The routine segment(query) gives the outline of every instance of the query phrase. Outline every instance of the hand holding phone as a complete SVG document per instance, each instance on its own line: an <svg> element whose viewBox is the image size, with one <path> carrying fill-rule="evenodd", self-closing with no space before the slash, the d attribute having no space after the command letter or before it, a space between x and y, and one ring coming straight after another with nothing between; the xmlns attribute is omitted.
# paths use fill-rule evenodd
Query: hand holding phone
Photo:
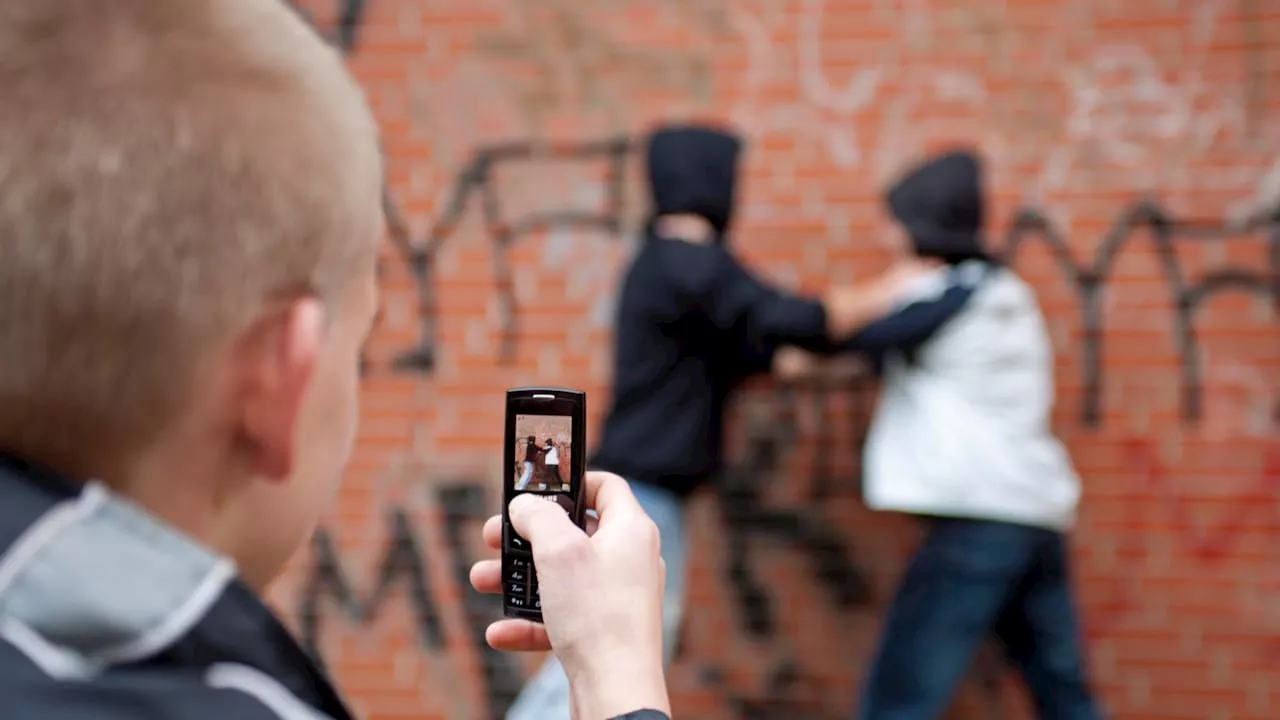
<svg viewBox="0 0 1280 720"><path fill-rule="evenodd" d="M491 517L482 529L485 542L493 550L503 549L508 522L530 541L541 577L541 602L545 625L528 619L504 618L490 624L485 636L493 648L514 652L554 650L569 678L577 717L612 717L646 707L671 714L663 670L662 603L665 569L661 559L658 529L636 500L625 480L611 473L591 472L584 474L584 505L598 513L598 521L588 515L584 532L557 506L531 497L517 497L502 514ZM476 563L471 570L471 582L480 593L503 594L503 561L497 558Z"/></svg>
<svg viewBox="0 0 1280 720"><path fill-rule="evenodd" d="M500 552L500 558L478 562L471 570L471 583L480 592L503 595L504 618L489 625L485 637L493 648L510 651L555 651L569 678L576 717L613 717L645 708L671 713L663 669L662 601L665 576L657 528L638 503L625 480L609 473L584 473L585 394L556 388L522 388L508 392L503 511L483 526L485 544ZM543 429L554 423L568 427L569 442L560 441L560 431L532 432L534 424ZM598 514L588 517L588 507Z"/></svg>

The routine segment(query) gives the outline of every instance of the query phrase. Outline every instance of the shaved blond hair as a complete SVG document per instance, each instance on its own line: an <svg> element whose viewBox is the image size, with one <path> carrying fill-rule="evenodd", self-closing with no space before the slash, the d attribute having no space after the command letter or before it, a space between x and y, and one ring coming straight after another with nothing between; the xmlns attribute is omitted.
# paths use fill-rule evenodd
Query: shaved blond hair
<svg viewBox="0 0 1280 720"><path fill-rule="evenodd" d="M337 55L280 0L0 0L0 449L43 459L138 450L184 410L205 361L275 300L312 295L330 301L374 255L380 232L380 163L374 122L361 93Z"/></svg>

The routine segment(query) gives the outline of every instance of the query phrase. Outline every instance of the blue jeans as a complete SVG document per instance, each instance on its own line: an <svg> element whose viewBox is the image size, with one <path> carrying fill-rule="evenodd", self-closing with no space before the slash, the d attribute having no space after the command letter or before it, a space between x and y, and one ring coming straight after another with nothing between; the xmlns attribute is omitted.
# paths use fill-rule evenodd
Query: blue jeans
<svg viewBox="0 0 1280 720"><path fill-rule="evenodd" d="M673 658L679 636L683 612L687 549L685 537L684 503L677 495L655 486L632 481L630 486L640 504L657 526L661 540L661 555L666 565L666 578L663 602L663 628L664 656L668 665ZM570 720L570 696L568 678L553 654L524 688L507 712L507 720Z"/></svg>
<svg viewBox="0 0 1280 720"><path fill-rule="evenodd" d="M534 467L534 462L525 460L523 464L523 471L521 475L517 480L514 489L518 491L526 489L533 475Z"/></svg>
<svg viewBox="0 0 1280 720"><path fill-rule="evenodd" d="M1001 642L1007 656L1026 682L1041 720L1099 720L1102 716L1088 685L1079 626L1072 598L1064 536L1058 532L1006 523L959 519L934 519L922 547L913 558L890 609L879 648L864 689L859 712L861 720L931 720L945 709L980 644L993 633Z"/></svg>

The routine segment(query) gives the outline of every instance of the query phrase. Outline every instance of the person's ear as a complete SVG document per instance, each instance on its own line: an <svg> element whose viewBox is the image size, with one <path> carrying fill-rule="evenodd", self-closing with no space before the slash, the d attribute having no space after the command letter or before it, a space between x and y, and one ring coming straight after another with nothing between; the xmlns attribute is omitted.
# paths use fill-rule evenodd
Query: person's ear
<svg viewBox="0 0 1280 720"><path fill-rule="evenodd" d="M297 427L320 350L324 332L324 308L317 298L307 297L292 301L258 318L245 336L240 349L243 374L239 424L242 443L247 451L251 468L255 475L273 481L283 482L293 472L296 454Z"/></svg>

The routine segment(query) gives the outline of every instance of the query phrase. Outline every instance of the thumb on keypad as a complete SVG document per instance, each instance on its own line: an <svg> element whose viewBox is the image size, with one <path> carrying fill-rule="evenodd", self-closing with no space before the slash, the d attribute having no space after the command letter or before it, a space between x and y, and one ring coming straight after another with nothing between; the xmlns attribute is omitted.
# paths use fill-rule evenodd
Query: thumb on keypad
<svg viewBox="0 0 1280 720"><path fill-rule="evenodd" d="M573 523L566 511L557 503L549 500L549 496L541 496L530 494L521 494L512 500L508 509L510 523L518 534L529 541L536 556L562 543L585 540L585 533Z"/></svg>

